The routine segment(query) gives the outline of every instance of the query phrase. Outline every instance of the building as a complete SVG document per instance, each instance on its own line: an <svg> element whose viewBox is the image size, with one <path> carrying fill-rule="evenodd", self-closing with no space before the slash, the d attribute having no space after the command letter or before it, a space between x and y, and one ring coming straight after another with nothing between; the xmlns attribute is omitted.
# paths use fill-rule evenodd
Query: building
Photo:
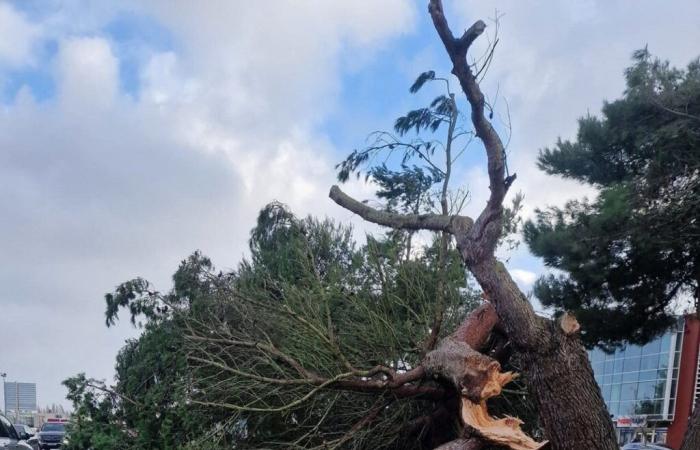
<svg viewBox="0 0 700 450"><path fill-rule="evenodd" d="M33 416L37 409L36 383L14 382L6 382L4 385L4 410L9 419L17 423L22 423L32 425L33 420Z"/></svg>
<svg viewBox="0 0 700 450"><path fill-rule="evenodd" d="M608 355L598 348L589 352L596 380L601 389L603 397L616 427L620 444L624 444L636 438L642 438L648 442L665 443L675 449L679 448L696 400L700 395L700 319L689 316L678 321L677 325L646 345L628 345Z"/></svg>

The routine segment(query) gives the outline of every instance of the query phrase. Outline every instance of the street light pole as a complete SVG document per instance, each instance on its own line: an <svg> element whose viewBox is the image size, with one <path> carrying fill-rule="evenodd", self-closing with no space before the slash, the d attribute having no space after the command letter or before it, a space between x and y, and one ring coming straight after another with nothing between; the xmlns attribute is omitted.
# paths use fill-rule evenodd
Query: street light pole
<svg viewBox="0 0 700 450"><path fill-rule="evenodd" d="M3 412L6 413L6 404L7 402L5 396L5 381L7 374L3 372L1 374L0 372L0 377L2 377L3 381L3 401L4 405L3 408Z"/></svg>
<svg viewBox="0 0 700 450"><path fill-rule="evenodd" d="M17 381L15 381L16 404L15 414L16 418L16 422L14 423L19 423L19 386Z"/></svg>

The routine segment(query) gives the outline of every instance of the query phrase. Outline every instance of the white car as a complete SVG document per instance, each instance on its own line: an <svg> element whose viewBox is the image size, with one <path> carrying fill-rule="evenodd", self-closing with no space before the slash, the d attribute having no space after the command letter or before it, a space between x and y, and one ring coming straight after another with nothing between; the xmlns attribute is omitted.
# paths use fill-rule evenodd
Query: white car
<svg viewBox="0 0 700 450"><path fill-rule="evenodd" d="M0 414L0 449L5 450L30 450L33 448L20 438L13 425L4 415Z"/></svg>

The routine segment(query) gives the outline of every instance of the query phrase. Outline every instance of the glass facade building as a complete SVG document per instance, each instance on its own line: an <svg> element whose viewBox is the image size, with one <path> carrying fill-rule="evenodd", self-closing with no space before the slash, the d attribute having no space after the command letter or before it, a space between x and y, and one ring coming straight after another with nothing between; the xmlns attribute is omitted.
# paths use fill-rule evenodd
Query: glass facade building
<svg viewBox="0 0 700 450"><path fill-rule="evenodd" d="M683 335L683 322L646 345L628 345L609 354L599 349L591 350L589 354L596 380L601 389L605 402L612 417L616 421L619 417L646 416L647 421L673 421L678 387L679 368Z"/></svg>
<svg viewBox="0 0 700 450"><path fill-rule="evenodd" d="M16 423L22 423L29 424L32 420L33 414L37 409L36 383L8 382L4 384L4 409L7 416Z"/></svg>

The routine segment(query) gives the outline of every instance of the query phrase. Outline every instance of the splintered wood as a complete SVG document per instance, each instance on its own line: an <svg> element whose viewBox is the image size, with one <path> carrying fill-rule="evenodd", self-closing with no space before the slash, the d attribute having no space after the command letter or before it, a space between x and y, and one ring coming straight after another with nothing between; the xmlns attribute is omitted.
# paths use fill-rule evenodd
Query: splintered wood
<svg viewBox="0 0 700 450"><path fill-rule="evenodd" d="M459 339L457 334L442 340L436 349L427 354L423 364L432 375L449 379L461 392L461 418L463 423L483 439L516 450L531 450L543 448L547 442L538 443L528 436L520 429L521 421L515 417L494 418L489 415L486 404L487 399L501 394L503 386L512 381L517 375L511 372L502 373L500 364L491 358L475 350L465 342Z"/></svg>
<svg viewBox="0 0 700 450"><path fill-rule="evenodd" d="M500 373L500 364L496 362L488 367L487 380L484 384L481 394L481 400L473 403L467 396L463 395L462 400L461 418L466 425L472 428L486 440L505 446L514 450L532 450L539 449L545 446L547 442L538 443L524 433L520 428L522 421L518 418L507 416L505 418L497 419L490 416L487 409L486 400L500 394L503 386L512 381L517 375L511 372Z"/></svg>

